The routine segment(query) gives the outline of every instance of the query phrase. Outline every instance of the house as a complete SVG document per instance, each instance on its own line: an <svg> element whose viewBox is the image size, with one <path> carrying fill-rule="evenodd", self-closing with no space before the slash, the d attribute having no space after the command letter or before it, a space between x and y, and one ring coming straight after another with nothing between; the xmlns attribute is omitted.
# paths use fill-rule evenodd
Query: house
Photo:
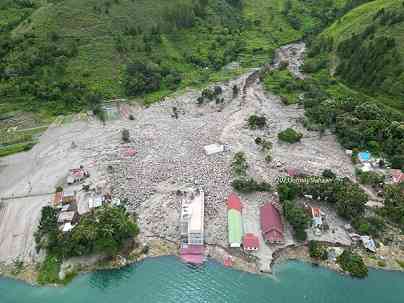
<svg viewBox="0 0 404 303"><path fill-rule="evenodd" d="M63 192L56 192L54 196L53 203L54 207L58 207L62 205L63 201Z"/></svg>
<svg viewBox="0 0 404 303"><path fill-rule="evenodd" d="M241 247L243 234L242 219L241 213L242 207L241 202L239 198L236 194L233 193L229 195L227 203L228 211L228 238L230 247L236 248Z"/></svg>
<svg viewBox="0 0 404 303"><path fill-rule="evenodd" d="M284 230L282 221L280 213L276 207L271 203L267 203L260 207L260 217L261 229L263 237L266 243L275 244L284 244Z"/></svg>
<svg viewBox="0 0 404 303"><path fill-rule="evenodd" d="M257 236L251 233L247 233L244 235L243 242L243 249L246 251L257 251L259 248L259 240Z"/></svg>
<svg viewBox="0 0 404 303"><path fill-rule="evenodd" d="M58 223L60 224L71 223L77 220L77 215L75 211L67 211L65 212L61 212L58 217Z"/></svg>
<svg viewBox="0 0 404 303"><path fill-rule="evenodd" d="M320 208L308 206L307 208L309 214L312 219L312 226L316 228L321 228L323 224L323 220L322 217L323 213L322 213Z"/></svg>
<svg viewBox="0 0 404 303"><path fill-rule="evenodd" d="M224 145L216 144L212 144L210 145L204 146L204 149L207 156L212 155L218 153L224 152L225 151L225 147Z"/></svg>
<svg viewBox="0 0 404 303"><path fill-rule="evenodd" d="M397 169L393 169L390 171L390 175L391 181L393 184L397 184L404 183L404 174L401 170Z"/></svg>
<svg viewBox="0 0 404 303"><path fill-rule="evenodd" d="M65 193L64 191L63 198L63 204L74 203L76 202L76 192L74 191L66 191Z"/></svg>

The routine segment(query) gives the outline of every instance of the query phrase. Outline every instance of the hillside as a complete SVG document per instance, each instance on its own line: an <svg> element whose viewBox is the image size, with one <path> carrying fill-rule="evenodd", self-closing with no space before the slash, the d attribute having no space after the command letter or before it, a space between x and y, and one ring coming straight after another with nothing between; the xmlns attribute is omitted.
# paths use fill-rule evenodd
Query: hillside
<svg viewBox="0 0 404 303"><path fill-rule="evenodd" d="M112 1L84 0L17 0L1 0L0 61L0 98L1 112L9 112L13 110L43 111L51 115L79 111L88 106L93 107L103 98L140 97L146 102L151 102L180 88L202 85L210 81L219 80L241 72L243 68L257 66L270 60L274 49L284 44L315 34L356 4L357 0L322 1L304 0L175 0L168 1L156 0L116 0Z"/></svg>
<svg viewBox="0 0 404 303"><path fill-rule="evenodd" d="M348 86L361 91L376 98L383 103L400 110L404 112L404 1L390 0L376 0L358 7L339 19L322 33L317 43L312 49L312 56L321 57L322 50L328 53L329 66L331 73Z"/></svg>

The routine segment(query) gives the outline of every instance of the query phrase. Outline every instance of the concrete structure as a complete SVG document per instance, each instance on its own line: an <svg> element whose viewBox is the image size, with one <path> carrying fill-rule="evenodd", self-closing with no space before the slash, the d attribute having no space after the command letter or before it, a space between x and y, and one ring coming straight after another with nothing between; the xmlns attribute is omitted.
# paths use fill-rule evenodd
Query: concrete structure
<svg viewBox="0 0 404 303"><path fill-rule="evenodd" d="M185 196L182 202L181 209L180 223L181 241L180 256L183 261L187 263L198 264L202 264L204 260L204 191L199 187L198 189L192 189L185 192Z"/></svg>
<svg viewBox="0 0 404 303"><path fill-rule="evenodd" d="M96 195L94 196L89 198L88 203L89 209L92 209L100 207L103 205L103 201L104 201L103 197L100 195Z"/></svg>
<svg viewBox="0 0 404 303"><path fill-rule="evenodd" d="M247 233L244 235L243 242L243 249L246 251L257 251L259 248L259 240L257 236L251 233Z"/></svg>
<svg viewBox="0 0 404 303"><path fill-rule="evenodd" d="M75 221L76 217L76 212L72 211L67 211L65 212L61 212L58 217L58 223L61 224L70 223Z"/></svg>
<svg viewBox="0 0 404 303"><path fill-rule="evenodd" d="M185 240L182 242L191 245L204 245L204 193L202 189L197 189L186 193L186 195L182 202L180 223L181 227L181 237Z"/></svg>
<svg viewBox="0 0 404 303"><path fill-rule="evenodd" d="M216 144L212 144L204 147L204 148L206 155L212 155L218 153L224 152L225 151L225 147L224 145Z"/></svg>
<svg viewBox="0 0 404 303"><path fill-rule="evenodd" d="M265 242L269 244L284 244L284 229L282 221L281 216L277 208L271 203L266 203L265 205L261 206L260 211L260 215L261 229Z"/></svg>

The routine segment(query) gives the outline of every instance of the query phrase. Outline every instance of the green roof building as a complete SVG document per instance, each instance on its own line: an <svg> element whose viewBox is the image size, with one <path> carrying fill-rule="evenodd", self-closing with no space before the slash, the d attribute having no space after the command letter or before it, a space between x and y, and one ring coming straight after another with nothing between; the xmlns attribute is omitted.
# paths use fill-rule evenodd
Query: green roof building
<svg viewBox="0 0 404 303"><path fill-rule="evenodd" d="M242 222L241 212L235 209L228 209L228 229L229 243L230 247L239 247L241 246L243 233Z"/></svg>

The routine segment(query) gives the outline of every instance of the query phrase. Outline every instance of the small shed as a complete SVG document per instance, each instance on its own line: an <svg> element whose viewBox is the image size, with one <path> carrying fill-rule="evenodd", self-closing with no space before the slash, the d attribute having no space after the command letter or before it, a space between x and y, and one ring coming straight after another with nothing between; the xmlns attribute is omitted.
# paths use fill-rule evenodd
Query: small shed
<svg viewBox="0 0 404 303"><path fill-rule="evenodd" d="M243 242L243 249L246 251L257 251L259 248L259 240L257 236L252 233L247 233L244 235Z"/></svg>

